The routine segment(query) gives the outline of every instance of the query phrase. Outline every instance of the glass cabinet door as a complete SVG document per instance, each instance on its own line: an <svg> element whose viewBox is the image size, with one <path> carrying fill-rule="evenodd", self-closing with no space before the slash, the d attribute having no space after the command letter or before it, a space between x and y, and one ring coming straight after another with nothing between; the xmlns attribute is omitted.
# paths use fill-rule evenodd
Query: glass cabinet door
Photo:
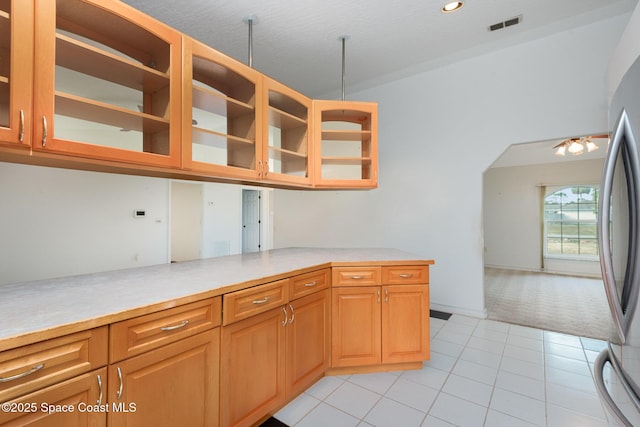
<svg viewBox="0 0 640 427"><path fill-rule="evenodd" d="M183 167L189 170L214 174L221 177L258 178L264 167L260 158L259 144L261 132L259 117L256 111L259 95L260 73L194 40L185 39L185 59L183 95Z"/></svg>
<svg viewBox="0 0 640 427"><path fill-rule="evenodd" d="M311 107L311 100L304 96L271 79L264 77L264 89L267 93L268 104L266 111L268 116L265 121L268 125L268 136L266 146L263 150L263 164L266 165L262 177L268 180L307 185L311 184L311 177L309 159L309 115Z"/></svg>
<svg viewBox="0 0 640 427"><path fill-rule="evenodd" d="M4 146L29 148L31 141L31 113L33 74L33 46L34 36L33 22L34 6L32 1L18 0L0 0L0 145Z"/></svg>
<svg viewBox="0 0 640 427"><path fill-rule="evenodd" d="M314 129L316 149L316 168L314 185L318 187L353 188L377 188L377 104L371 103L344 101L314 101Z"/></svg>
<svg viewBox="0 0 640 427"><path fill-rule="evenodd" d="M38 98L35 105L36 133L34 148L49 151L59 151L86 157L163 166L179 166L180 108L181 62L181 34L126 5L114 0L36 0L36 72L35 87Z"/></svg>

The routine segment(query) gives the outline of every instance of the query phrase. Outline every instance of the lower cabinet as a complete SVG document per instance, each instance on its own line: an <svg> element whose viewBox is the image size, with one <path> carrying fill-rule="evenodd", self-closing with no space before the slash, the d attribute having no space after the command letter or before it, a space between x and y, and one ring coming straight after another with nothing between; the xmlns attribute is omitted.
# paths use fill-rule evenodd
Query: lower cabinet
<svg viewBox="0 0 640 427"><path fill-rule="evenodd" d="M218 387L219 363L220 328L215 328L164 346L147 353L127 359L109 366L109 389L108 398L110 405L109 426L167 426L218 426L218 407L219 391Z"/></svg>
<svg viewBox="0 0 640 427"><path fill-rule="evenodd" d="M286 344L287 348L286 357L286 394L288 398L301 393L318 379L323 376L329 365L330 359L330 289L303 297L292 302L290 306L291 313L290 322L287 327Z"/></svg>
<svg viewBox="0 0 640 427"><path fill-rule="evenodd" d="M221 426L251 426L280 407L288 400L305 389L324 374L329 364L330 316L329 290L325 289L265 312L223 327L222 338L221 382Z"/></svg>
<svg viewBox="0 0 640 427"><path fill-rule="evenodd" d="M98 427L106 425L107 413L110 409L106 401L106 389L107 369L103 368L73 378L4 403L0 412L0 426L53 426L76 427L87 426Z"/></svg>
<svg viewBox="0 0 640 427"><path fill-rule="evenodd" d="M285 395L284 372L285 328L289 318L284 308L277 308L224 327L222 334L221 387L221 426L250 426L272 410L284 403Z"/></svg>
<svg viewBox="0 0 640 427"><path fill-rule="evenodd" d="M381 290L380 286L370 287L356 287L334 288L332 292L332 367L361 366L379 364L381 360Z"/></svg>
<svg viewBox="0 0 640 427"><path fill-rule="evenodd" d="M429 358L429 285L388 285L379 286L337 287L332 289L332 367L350 367L397 363L419 362Z"/></svg>

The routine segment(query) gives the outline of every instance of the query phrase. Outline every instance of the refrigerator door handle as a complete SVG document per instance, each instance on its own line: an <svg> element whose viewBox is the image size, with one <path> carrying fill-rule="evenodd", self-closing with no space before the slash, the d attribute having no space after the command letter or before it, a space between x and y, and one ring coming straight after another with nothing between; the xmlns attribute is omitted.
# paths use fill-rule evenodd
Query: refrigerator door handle
<svg viewBox="0 0 640 427"><path fill-rule="evenodd" d="M630 387L624 378L617 365L614 361L609 352L609 349L604 349L597 357L594 364L594 377L597 391L601 399L609 411L615 418L617 423L629 427L633 427L633 425L626 417L616 404L606 388L603 375L604 365L608 362L611 364L616 375L624 386L625 390L629 393ZM635 399L629 396L635 403Z"/></svg>
<svg viewBox="0 0 640 427"><path fill-rule="evenodd" d="M611 198L614 182L614 176L618 154L623 154L623 165L626 175L629 194L629 205L630 213L628 258L627 270L625 276L625 286L636 286L636 276L640 259L636 250L639 237L638 211L635 205L639 197L637 193L640 189L640 161L638 157L638 148L631 129L627 112L623 109L615 126L607 156L604 163L598 211L598 237L600 244L600 263L606 295L616 330L617 330L621 343L625 342L627 325L634 313L624 313L620 297L617 290L610 244ZM622 292L631 298L626 302L627 307L634 307L638 297L638 289L627 289Z"/></svg>

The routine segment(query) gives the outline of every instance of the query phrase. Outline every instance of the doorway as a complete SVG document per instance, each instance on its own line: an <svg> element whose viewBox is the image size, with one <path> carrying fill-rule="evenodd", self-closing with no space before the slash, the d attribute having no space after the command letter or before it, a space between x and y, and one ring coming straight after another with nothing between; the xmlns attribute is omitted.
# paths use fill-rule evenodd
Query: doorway
<svg viewBox="0 0 640 427"><path fill-rule="evenodd" d="M262 247L261 237L262 215L262 193L260 190L242 189L242 253L259 252Z"/></svg>
<svg viewBox="0 0 640 427"><path fill-rule="evenodd" d="M176 262L197 259L201 258L202 252L202 225L203 213L202 209L203 197L203 188L202 184L196 184L172 181L171 186L171 262Z"/></svg>

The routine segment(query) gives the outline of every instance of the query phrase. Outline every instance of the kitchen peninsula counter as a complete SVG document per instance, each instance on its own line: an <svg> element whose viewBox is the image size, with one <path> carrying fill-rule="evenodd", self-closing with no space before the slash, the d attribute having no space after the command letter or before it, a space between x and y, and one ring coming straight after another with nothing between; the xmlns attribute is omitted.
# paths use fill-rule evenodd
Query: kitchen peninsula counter
<svg viewBox="0 0 640 427"><path fill-rule="evenodd" d="M141 315L216 296L286 277L327 267L375 264L418 265L433 264L433 260L422 259L411 253L392 249L285 248L253 253L74 276L4 285L0 287L0 351L46 339L51 336L70 333L108 324Z"/></svg>

